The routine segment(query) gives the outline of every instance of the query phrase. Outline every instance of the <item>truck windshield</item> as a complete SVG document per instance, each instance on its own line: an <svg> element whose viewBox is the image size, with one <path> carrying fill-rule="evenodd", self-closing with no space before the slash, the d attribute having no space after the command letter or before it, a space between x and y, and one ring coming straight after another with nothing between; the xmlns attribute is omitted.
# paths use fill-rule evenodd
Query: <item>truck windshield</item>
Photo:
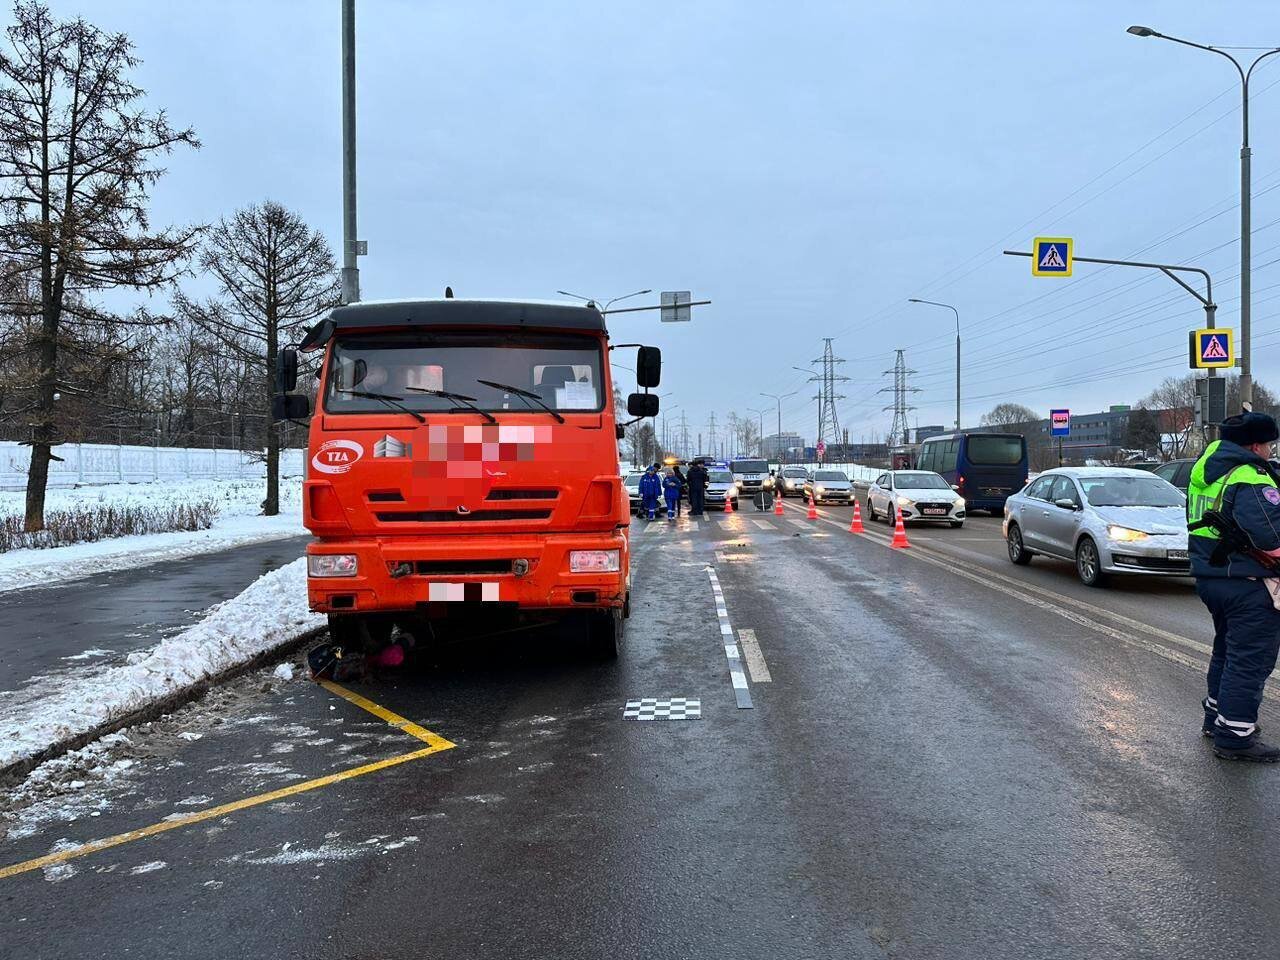
<svg viewBox="0 0 1280 960"><path fill-rule="evenodd" d="M459 400L420 391L438 391L466 396L481 410L532 412L528 403L519 396L479 382L487 380L508 384L538 395L553 411L598 411L602 410L601 357L599 344L592 338L568 335L514 333L508 334L396 334L342 338L333 344L324 408L331 413L387 413L387 405L360 393L393 396L411 410L426 412L450 412L466 408Z"/></svg>

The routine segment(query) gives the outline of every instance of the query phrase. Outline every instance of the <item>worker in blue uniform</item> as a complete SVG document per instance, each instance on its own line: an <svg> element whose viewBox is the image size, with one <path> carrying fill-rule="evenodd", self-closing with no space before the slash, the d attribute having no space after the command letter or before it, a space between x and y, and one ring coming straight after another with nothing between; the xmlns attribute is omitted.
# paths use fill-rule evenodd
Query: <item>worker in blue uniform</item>
<svg viewBox="0 0 1280 960"><path fill-rule="evenodd" d="M672 471L663 477L662 486L666 507L668 521L674 521L677 515L682 491L682 483Z"/></svg>
<svg viewBox="0 0 1280 960"><path fill-rule="evenodd" d="M642 508L648 520L656 520L656 512L662 489L662 484L657 471L657 464L649 466L639 482L639 490L642 500Z"/></svg>

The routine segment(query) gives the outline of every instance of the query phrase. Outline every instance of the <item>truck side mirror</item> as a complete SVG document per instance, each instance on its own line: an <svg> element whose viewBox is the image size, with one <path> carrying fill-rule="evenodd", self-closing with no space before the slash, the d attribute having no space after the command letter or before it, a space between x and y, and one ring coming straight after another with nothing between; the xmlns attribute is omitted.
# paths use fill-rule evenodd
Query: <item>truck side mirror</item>
<svg viewBox="0 0 1280 960"><path fill-rule="evenodd" d="M308 399L305 395L297 394L276 394L272 399L272 419L277 422L284 420L298 420L310 416L310 404Z"/></svg>
<svg viewBox="0 0 1280 960"><path fill-rule="evenodd" d="M628 396L627 408L629 415L640 418L657 416L659 410L659 395L642 393L633 393Z"/></svg>
<svg viewBox="0 0 1280 960"><path fill-rule="evenodd" d="M276 357L276 381L277 391L281 393L289 393L296 389L298 373L298 355L296 349L288 347L278 349Z"/></svg>
<svg viewBox="0 0 1280 960"><path fill-rule="evenodd" d="M661 352L659 348L650 346L641 346L638 351L636 372L638 385L647 389L659 386L661 375Z"/></svg>

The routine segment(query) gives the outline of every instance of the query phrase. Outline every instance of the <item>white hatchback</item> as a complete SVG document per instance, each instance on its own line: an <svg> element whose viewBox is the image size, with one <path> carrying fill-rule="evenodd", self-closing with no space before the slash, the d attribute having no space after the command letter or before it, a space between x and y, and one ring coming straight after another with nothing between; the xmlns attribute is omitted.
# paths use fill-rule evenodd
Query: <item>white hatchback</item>
<svg viewBox="0 0 1280 960"><path fill-rule="evenodd" d="M944 522L955 528L962 527L966 514L965 500L957 494L942 476L934 472L914 470L900 470L883 473L869 486L866 504L867 519L872 520L882 516L891 524L895 521L894 510L899 511L904 522Z"/></svg>

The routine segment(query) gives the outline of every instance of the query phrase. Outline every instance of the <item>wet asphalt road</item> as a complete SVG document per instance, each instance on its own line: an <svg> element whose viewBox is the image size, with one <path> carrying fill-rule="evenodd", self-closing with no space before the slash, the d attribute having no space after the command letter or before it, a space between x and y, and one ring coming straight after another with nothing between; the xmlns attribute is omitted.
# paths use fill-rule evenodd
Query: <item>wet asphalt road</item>
<svg viewBox="0 0 1280 960"><path fill-rule="evenodd" d="M443 650L415 669L353 685L360 694L454 742L455 748L0 881L0 943L20 957L187 956L410 957L899 957L903 958L1272 956L1280 924L1274 897L1280 857L1276 818L1280 770L1220 763L1198 735L1202 656L1184 642L1202 636L1201 612L1184 603L1154 633L1125 624L1126 594L1089 595L1093 610L1044 597L1055 570L959 562L936 543L952 531L913 534L911 552L887 549L888 529L850 537L846 511L827 509L816 523L789 507L785 518L749 514L636 530L635 596L623 656L615 665L584 662L559 630ZM422 742L303 678L283 683L260 673L107 751L105 773L71 769L9 809L1 863L14 864L50 851L416 749ZM716 569L736 638L752 630L764 661L750 655L752 709L737 708L706 567ZM628 698L700 697L703 720L641 723L620 718ZM1280 724L1270 703L1263 722Z"/></svg>
<svg viewBox="0 0 1280 960"><path fill-rule="evenodd" d="M131 651L146 648L198 619L208 607L236 595L256 578L301 556L310 538L305 536L245 545L178 561L168 560L138 568L101 574L54 586L0 592L0 691L14 690L34 678L61 669L107 665L122 661Z"/></svg>

